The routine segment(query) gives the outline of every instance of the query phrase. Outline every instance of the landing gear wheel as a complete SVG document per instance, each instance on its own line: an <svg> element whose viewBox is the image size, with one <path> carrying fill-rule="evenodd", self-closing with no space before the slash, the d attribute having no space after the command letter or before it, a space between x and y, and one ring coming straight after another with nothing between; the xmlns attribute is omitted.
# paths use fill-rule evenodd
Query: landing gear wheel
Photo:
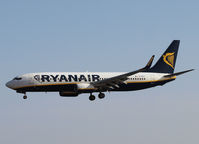
<svg viewBox="0 0 199 144"><path fill-rule="evenodd" d="M90 101L94 101L95 100L95 96L94 95L90 95L89 98Z"/></svg>
<svg viewBox="0 0 199 144"><path fill-rule="evenodd" d="M24 94L23 99L27 99L27 96L25 95Z"/></svg>
<svg viewBox="0 0 199 144"><path fill-rule="evenodd" d="M103 99L105 96L105 94L103 93L99 93L98 97L99 99Z"/></svg>

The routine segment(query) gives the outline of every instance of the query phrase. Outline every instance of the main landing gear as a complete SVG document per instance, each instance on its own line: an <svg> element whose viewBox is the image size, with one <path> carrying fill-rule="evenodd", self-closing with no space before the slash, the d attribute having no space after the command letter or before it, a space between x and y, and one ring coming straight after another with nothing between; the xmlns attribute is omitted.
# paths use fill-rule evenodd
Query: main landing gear
<svg viewBox="0 0 199 144"><path fill-rule="evenodd" d="M91 101L94 101L95 100L95 96L91 94L89 97L90 102Z"/></svg>
<svg viewBox="0 0 199 144"><path fill-rule="evenodd" d="M98 96L99 99L101 99L105 98L105 94L100 92ZM91 101L94 101L96 99L94 95L92 95L92 92L89 97L90 102Z"/></svg>
<svg viewBox="0 0 199 144"><path fill-rule="evenodd" d="M105 94L100 92L98 96L99 99L101 99L105 98Z"/></svg>
<svg viewBox="0 0 199 144"><path fill-rule="evenodd" d="M27 96L25 92L23 98L23 99L27 99Z"/></svg>

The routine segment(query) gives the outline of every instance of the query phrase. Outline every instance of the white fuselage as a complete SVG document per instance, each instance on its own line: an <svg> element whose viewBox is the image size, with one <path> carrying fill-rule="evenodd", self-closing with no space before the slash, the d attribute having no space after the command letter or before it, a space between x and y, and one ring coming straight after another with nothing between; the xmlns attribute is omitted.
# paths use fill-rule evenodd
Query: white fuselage
<svg viewBox="0 0 199 144"><path fill-rule="evenodd" d="M110 78L124 73L126 72L45 72L43 73L32 73L21 75L10 81L6 84L9 87L15 90L27 88L31 87L52 86L57 86L73 84L77 84L80 91L81 90L88 90L93 89L92 85L90 85L90 83ZM127 84L135 84L139 83L140 84L160 82L171 80L171 78L168 79L169 78L164 78L164 76L169 74L163 73L154 73L144 72L140 72L136 74L128 77L128 79L124 82ZM42 91L52 91L47 89ZM176 79L174 78L172 78L172 79Z"/></svg>

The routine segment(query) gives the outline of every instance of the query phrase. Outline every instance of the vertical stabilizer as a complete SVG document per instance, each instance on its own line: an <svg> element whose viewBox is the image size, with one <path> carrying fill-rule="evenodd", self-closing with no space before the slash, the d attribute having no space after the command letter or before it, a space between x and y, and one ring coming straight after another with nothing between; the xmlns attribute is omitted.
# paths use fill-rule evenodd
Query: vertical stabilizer
<svg viewBox="0 0 199 144"><path fill-rule="evenodd" d="M148 70L148 72L152 72L165 73L173 73L175 68L176 59L177 59L178 50L180 42L180 40L174 40L169 46L167 49L157 62L152 68Z"/></svg>

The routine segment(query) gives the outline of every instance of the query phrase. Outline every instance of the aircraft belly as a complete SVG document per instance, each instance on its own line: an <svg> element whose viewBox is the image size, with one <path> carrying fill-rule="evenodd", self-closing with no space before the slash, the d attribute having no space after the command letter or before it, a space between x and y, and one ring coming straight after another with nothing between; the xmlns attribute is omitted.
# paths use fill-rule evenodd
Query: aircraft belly
<svg viewBox="0 0 199 144"><path fill-rule="evenodd" d="M66 91L77 91L79 93L86 93L95 92L99 92L99 90L95 89L89 89L77 90L77 85L75 84L67 84L61 85L57 84L59 85L44 85L24 87L22 88L16 89L16 91L21 93L26 92L49 92ZM164 85L166 83L174 80L175 79L171 79L166 81L148 82L130 82L126 84L122 84L118 86L120 87L118 88L108 90L104 90L100 92L111 91L131 91L140 90L156 86L160 85Z"/></svg>
<svg viewBox="0 0 199 144"><path fill-rule="evenodd" d="M45 92L49 91L49 92L64 91L75 91L76 87L76 84L68 84L64 85L45 85L41 86L43 85L37 86L33 86L27 87L16 89L18 92L40 92L44 91Z"/></svg>

